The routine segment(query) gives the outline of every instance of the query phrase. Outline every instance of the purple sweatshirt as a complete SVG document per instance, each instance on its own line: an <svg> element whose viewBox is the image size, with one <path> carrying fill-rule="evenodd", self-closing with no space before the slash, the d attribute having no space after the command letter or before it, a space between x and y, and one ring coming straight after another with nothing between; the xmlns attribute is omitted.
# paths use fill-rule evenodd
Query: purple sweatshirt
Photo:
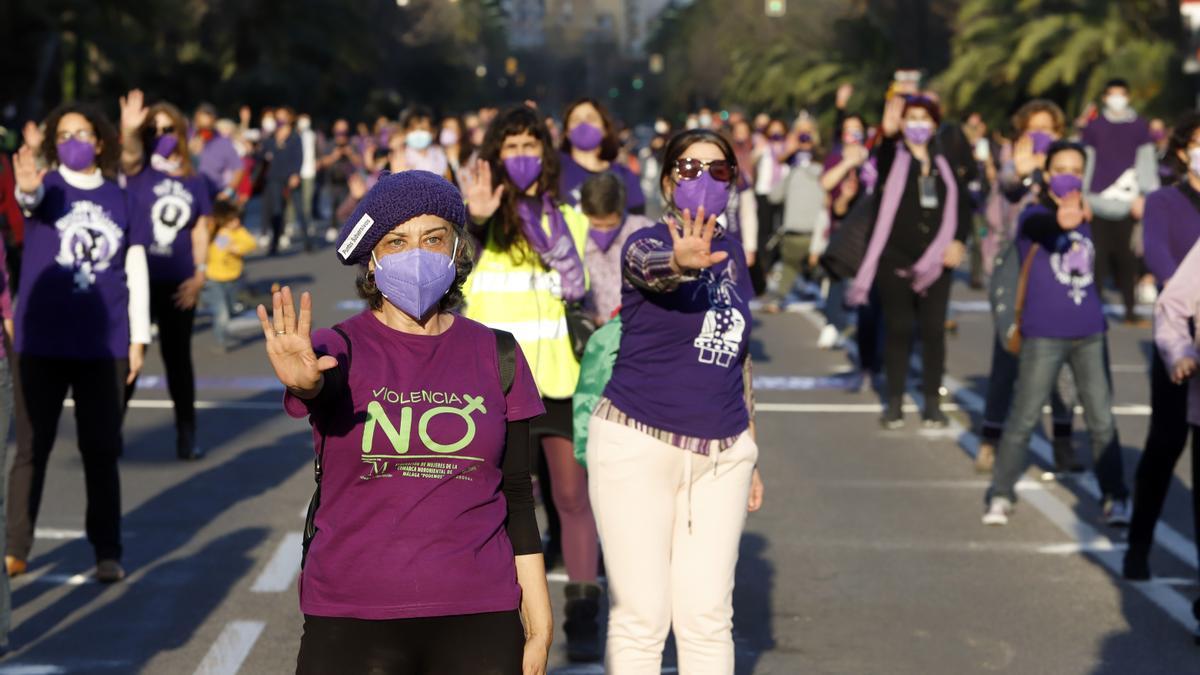
<svg viewBox="0 0 1200 675"><path fill-rule="evenodd" d="M1148 269L1155 277L1160 286L1175 275L1177 267L1200 237L1200 195L1187 182L1161 188L1147 196L1144 210L1143 227L1144 258Z"/></svg>
<svg viewBox="0 0 1200 675"><path fill-rule="evenodd" d="M1139 146L1152 142L1147 121L1138 116L1127 122L1113 122L1101 115L1087 124L1082 135L1083 144L1094 149L1095 155L1094 171L1089 191L1095 193L1100 193L1110 186L1127 170L1134 167Z"/></svg>
<svg viewBox="0 0 1200 675"><path fill-rule="evenodd" d="M1195 320L1200 309L1200 245L1194 245L1178 267L1178 271L1166 285L1155 306L1154 335L1156 345L1169 371L1183 358L1200 359L1200 346L1189 330L1189 320ZM1200 425L1200 374L1195 374L1189 380L1188 403L1188 422L1193 425Z"/></svg>
<svg viewBox="0 0 1200 675"><path fill-rule="evenodd" d="M1063 339L1080 339L1106 331L1106 326L1101 300L1094 283L1095 254L1090 225L1085 222L1072 231L1063 230L1058 224L1055 212L1043 204L1033 204L1020 215L1017 245L1022 262L1035 242L1039 246L1030 270L1021 325L1022 336Z"/></svg>

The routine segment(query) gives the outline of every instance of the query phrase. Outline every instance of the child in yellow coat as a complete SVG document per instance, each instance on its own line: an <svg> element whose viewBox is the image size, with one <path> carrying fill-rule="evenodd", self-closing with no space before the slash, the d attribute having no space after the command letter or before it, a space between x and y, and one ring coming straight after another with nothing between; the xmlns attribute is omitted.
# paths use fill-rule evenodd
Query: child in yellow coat
<svg viewBox="0 0 1200 675"><path fill-rule="evenodd" d="M205 288L206 300L213 312L213 332L220 351L226 352L235 346L231 340L228 330L235 297L241 282L244 266L243 258L256 248L255 239L242 224L240 208L230 202L218 201L214 205L212 218L214 230L210 239L206 273L207 283Z"/></svg>

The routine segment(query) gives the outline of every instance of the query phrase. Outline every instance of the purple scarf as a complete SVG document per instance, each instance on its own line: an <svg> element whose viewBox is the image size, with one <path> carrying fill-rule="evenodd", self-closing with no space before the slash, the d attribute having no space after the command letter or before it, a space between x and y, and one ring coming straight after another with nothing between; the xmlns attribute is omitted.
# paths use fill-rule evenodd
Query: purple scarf
<svg viewBox="0 0 1200 675"><path fill-rule="evenodd" d="M880 256L891 232L896 214L906 185L912 157L902 144L897 150L895 158L885 183L877 220L863 261L847 293L846 301L849 306L859 306L865 304L876 274ZM921 295L942 275L944 269L943 256L956 231L958 191L951 168L943 156L937 154L934 159L946 186L946 201L944 205L942 221L934 240L911 268L896 271L901 277L912 277L912 290Z"/></svg>
<svg viewBox="0 0 1200 675"><path fill-rule="evenodd" d="M563 299L569 303L582 300L586 292L584 268L573 238L562 214L548 194L544 194L540 201L520 199L518 203L522 234L546 265L560 273ZM547 217L550 227L549 234L542 226L542 215Z"/></svg>

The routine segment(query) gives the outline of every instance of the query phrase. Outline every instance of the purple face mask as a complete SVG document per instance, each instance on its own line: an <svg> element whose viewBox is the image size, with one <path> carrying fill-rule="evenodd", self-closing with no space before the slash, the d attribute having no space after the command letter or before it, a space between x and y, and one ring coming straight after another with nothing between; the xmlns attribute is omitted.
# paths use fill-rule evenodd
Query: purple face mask
<svg viewBox="0 0 1200 675"><path fill-rule="evenodd" d="M68 168L75 171L83 171L95 161L96 149L93 143L72 138L66 141L57 144L56 148L58 157L61 163Z"/></svg>
<svg viewBox="0 0 1200 675"><path fill-rule="evenodd" d="M589 229L589 236L601 251L608 251L611 247L621 232L624 223L614 228L607 230L601 230L594 228Z"/></svg>
<svg viewBox="0 0 1200 675"><path fill-rule="evenodd" d="M434 309L453 283L456 276L456 271L453 259L457 252L458 244L456 240L452 256L421 249L392 254L378 260L372 252L372 258L375 262L375 283L385 299L398 309L419 320L425 317L428 312ZM383 260L389 261L384 266Z"/></svg>
<svg viewBox="0 0 1200 675"><path fill-rule="evenodd" d="M910 122L905 124L903 131L906 140L911 144L920 146L928 143L933 135L934 129L932 125L924 122Z"/></svg>
<svg viewBox="0 0 1200 675"><path fill-rule="evenodd" d="M173 133L158 136L155 141L154 154L164 158L168 157L174 152L178 145L178 137Z"/></svg>
<svg viewBox="0 0 1200 675"><path fill-rule="evenodd" d="M595 149L600 146L604 138L604 134L603 130L591 124L585 122L579 124L572 128L568 135L572 146L584 151L590 151Z"/></svg>
<svg viewBox="0 0 1200 675"><path fill-rule="evenodd" d="M528 189L540 176L542 169L542 157L520 155L507 158L503 162L507 173L511 180L523 191Z"/></svg>
<svg viewBox="0 0 1200 675"><path fill-rule="evenodd" d="M798 136L798 142L803 143L807 143L812 142L813 138L811 134L807 132L801 132Z"/></svg>
<svg viewBox="0 0 1200 675"><path fill-rule="evenodd" d="M1031 139L1034 154L1045 154L1053 143L1054 141L1053 137L1045 132L1038 131L1034 131L1029 133Z"/></svg>
<svg viewBox="0 0 1200 675"><path fill-rule="evenodd" d="M729 184L713 179L707 170L694 179L679 182L676 187L673 200L677 210L681 213L687 209L694 218L698 210L703 205L705 218L722 215L727 205L729 198Z"/></svg>
<svg viewBox="0 0 1200 675"><path fill-rule="evenodd" d="M1082 192L1082 182L1081 178L1072 174L1059 174L1050 177L1049 182L1049 188L1052 193L1060 198L1062 198L1074 192Z"/></svg>

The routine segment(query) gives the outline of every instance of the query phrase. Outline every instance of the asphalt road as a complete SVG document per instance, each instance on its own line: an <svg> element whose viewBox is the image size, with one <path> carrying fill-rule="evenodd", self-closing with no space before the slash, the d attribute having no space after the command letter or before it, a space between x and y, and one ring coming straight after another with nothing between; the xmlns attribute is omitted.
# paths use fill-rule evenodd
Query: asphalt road
<svg viewBox="0 0 1200 675"><path fill-rule="evenodd" d="M979 523L986 480L972 471L973 428L990 357L990 320L978 307L982 296L958 285L960 331L948 346L953 428L937 433L919 431L915 411L902 431L880 431L876 395L857 392L845 353L816 350L817 325L811 311L756 317L754 333L761 460L767 488L765 509L748 519L734 596L738 673L1200 673L1200 649L1192 641L1189 603L1198 593L1187 501L1189 466L1181 462L1152 562L1157 579L1136 585L1118 579L1123 534L1101 525L1093 480L1043 481L1036 467L1026 475L1017 512L1008 528L988 529ZM301 625L295 588L303 510L312 488L311 449L306 423L284 416L259 341L224 356L212 352L213 340L203 320L194 341L201 403L199 441L210 453L201 462L181 463L174 458L172 418L162 381L146 377L128 416L122 469L127 582L105 587L88 580L92 554L82 536L83 484L71 415L65 416L51 466L30 573L15 581L13 651L0 662L0 675L69 673L260 674L293 672ZM258 285L279 279L314 291L318 325L327 325L354 312L352 275L326 250L252 262L247 273ZM1130 480L1147 430L1147 331L1116 326L1111 336L1118 420ZM568 666L559 643L552 654L552 673L601 673L599 666ZM551 586L557 609L561 609L562 571L555 570ZM153 354L147 375L161 374L161 361ZM1087 442L1079 421L1078 445Z"/></svg>

